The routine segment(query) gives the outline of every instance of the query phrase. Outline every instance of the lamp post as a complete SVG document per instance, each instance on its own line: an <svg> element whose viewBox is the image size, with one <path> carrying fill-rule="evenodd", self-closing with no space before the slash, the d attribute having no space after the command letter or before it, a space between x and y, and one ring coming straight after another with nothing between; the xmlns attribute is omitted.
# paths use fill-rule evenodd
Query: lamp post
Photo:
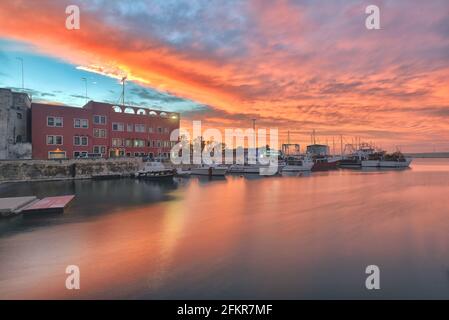
<svg viewBox="0 0 449 320"><path fill-rule="evenodd" d="M84 82L85 82L85 102L87 105L88 100L87 95L87 78L84 77L80 79Z"/></svg>
<svg viewBox="0 0 449 320"><path fill-rule="evenodd" d="M22 84L22 89L24 89L24 62L22 57L17 57L16 59L20 61L21 63L21 68Z"/></svg>

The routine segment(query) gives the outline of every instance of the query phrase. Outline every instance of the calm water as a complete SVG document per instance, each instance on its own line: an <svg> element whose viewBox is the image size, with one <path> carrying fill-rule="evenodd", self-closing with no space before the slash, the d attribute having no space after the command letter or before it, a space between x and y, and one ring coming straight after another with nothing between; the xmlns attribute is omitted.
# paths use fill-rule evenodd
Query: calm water
<svg viewBox="0 0 449 320"><path fill-rule="evenodd" d="M343 170L300 177L247 177L233 176L220 180L190 178L163 184L131 180L55 182L0 185L0 196L36 195L40 197L76 193L76 198L71 207L62 215L31 217L18 217L0 220L0 298L277 298L297 299L304 298L449 298L449 160L415 160L410 170L375 171ZM381 289L374 292L365 289L365 267L371 264L379 265L381 272ZM72 264L79 265L81 272L81 290L65 290L65 267Z"/></svg>

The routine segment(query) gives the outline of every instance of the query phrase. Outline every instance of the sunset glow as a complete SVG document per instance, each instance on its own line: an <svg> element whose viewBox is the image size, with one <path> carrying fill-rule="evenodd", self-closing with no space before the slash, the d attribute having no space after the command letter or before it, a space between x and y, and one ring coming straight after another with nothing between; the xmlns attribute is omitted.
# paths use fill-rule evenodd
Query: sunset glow
<svg viewBox="0 0 449 320"><path fill-rule="evenodd" d="M10 0L0 3L0 87L19 87L17 63L9 53L13 44L56 62L71 65L66 74L67 86L77 86L82 93L79 72L86 72L113 79L115 84L124 73L134 84L134 94L144 99L147 92L148 102L141 102L151 108L154 95L163 95L167 106L177 100L183 126L188 127L192 120L202 120L205 127L250 127L252 118L257 118L259 127L277 127L284 142L288 131L293 141L303 144L310 142L310 134L315 128L319 140L331 144L333 139L360 137L390 150L398 146L405 152L449 151L449 6L447 1L369 1L378 5L381 11L381 30L365 29L365 1L262 1L90 1L61 0L19 1ZM51 96L35 94L37 100L56 101L80 105L83 99L70 102L55 91L59 80L38 74ZM78 4L81 10L81 30L65 29L65 7L70 4ZM36 77L28 61L29 73L27 77ZM95 100L103 98L92 95Z"/></svg>

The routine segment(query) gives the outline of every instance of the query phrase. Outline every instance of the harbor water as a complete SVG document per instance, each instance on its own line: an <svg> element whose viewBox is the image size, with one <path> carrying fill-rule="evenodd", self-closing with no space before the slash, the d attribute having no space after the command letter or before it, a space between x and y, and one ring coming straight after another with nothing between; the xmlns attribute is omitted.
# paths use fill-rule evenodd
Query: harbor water
<svg viewBox="0 0 449 320"><path fill-rule="evenodd" d="M0 298L61 298L226 299L301 299L358 298L363 299L386 298L449 298L449 159L416 159L408 170L339 170L292 177L227 176L223 178L177 178L172 182L143 181L131 179L95 181L89 180L0 184L0 197L35 195L39 197L73 194L77 196L64 214L21 216L0 220ZM71 264L80 268L80 290L69 290L65 288L66 268ZM366 290L367 265L377 265L380 270L380 290Z"/></svg>

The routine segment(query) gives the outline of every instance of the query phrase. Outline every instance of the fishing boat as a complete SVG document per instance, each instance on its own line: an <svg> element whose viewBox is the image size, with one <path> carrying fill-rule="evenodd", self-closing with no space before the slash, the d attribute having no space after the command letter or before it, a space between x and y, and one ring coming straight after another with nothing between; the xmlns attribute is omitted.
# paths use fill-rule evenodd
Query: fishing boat
<svg viewBox="0 0 449 320"><path fill-rule="evenodd" d="M396 152L391 154L388 154L384 152L379 152L369 156L367 160L362 160L361 163L362 168L367 168L371 167L380 168L404 168L409 167L410 163L412 162L412 158L406 157L400 152Z"/></svg>
<svg viewBox="0 0 449 320"><path fill-rule="evenodd" d="M191 175L215 176L223 176L227 173L228 169L228 167L227 166L219 165L213 165L215 164L210 165L202 164L201 166L194 168L191 169Z"/></svg>
<svg viewBox="0 0 449 320"><path fill-rule="evenodd" d="M311 170L314 171L320 171L333 170L338 168L339 163L341 159L340 157L335 157L324 155L326 156L316 156L312 158L314 164Z"/></svg>
<svg viewBox="0 0 449 320"><path fill-rule="evenodd" d="M339 167L344 168L361 168L362 166L362 161L364 161L369 160L372 155L376 154L376 150L375 149L371 147L363 146L351 154L345 157L339 161Z"/></svg>
<svg viewBox="0 0 449 320"><path fill-rule="evenodd" d="M314 165L314 163L310 158L306 157L302 158L294 157L289 157L285 160L285 164L282 168L282 173L287 172L294 172L311 171L311 170Z"/></svg>
<svg viewBox="0 0 449 320"><path fill-rule="evenodd" d="M157 162L153 161L153 162L146 162L144 168L138 171L135 175L137 178L142 179L146 179L155 180L160 179L173 178L174 174L175 174L175 170L170 168L166 168L161 162Z"/></svg>
<svg viewBox="0 0 449 320"><path fill-rule="evenodd" d="M185 170L181 168L177 168L176 171L176 175L178 176L185 177L189 177L191 174L192 173L190 169L189 170Z"/></svg>

